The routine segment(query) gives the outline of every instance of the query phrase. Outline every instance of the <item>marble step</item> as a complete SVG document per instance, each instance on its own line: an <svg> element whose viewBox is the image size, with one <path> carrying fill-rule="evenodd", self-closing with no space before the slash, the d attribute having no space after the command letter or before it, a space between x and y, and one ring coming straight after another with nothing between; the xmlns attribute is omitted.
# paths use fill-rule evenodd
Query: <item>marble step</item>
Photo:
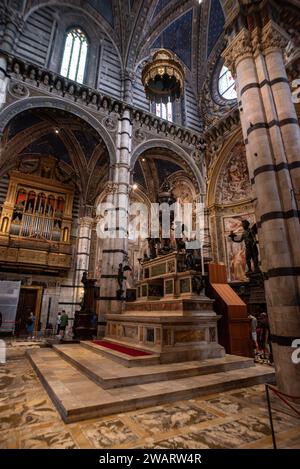
<svg viewBox="0 0 300 469"><path fill-rule="evenodd" d="M252 367L205 375L160 382L140 384L111 389L104 389L95 383L69 363L63 359L51 348L28 351L28 356L36 372L64 421L69 423L147 407L210 394L268 382L274 382L274 370L268 366L256 365ZM116 364L112 360L112 367Z"/></svg>
<svg viewBox="0 0 300 469"><path fill-rule="evenodd" d="M164 381L222 372L254 366L253 359L228 355L223 358L178 363L143 366L132 368L128 368L118 363L114 363L113 368L110 359L103 355L102 356L80 345L57 345L53 347L56 352L95 382L99 384L105 389L133 385L137 383L141 384L159 381Z"/></svg>
<svg viewBox="0 0 300 469"><path fill-rule="evenodd" d="M160 355L154 352L150 355L134 357L117 351L112 349L95 344L90 341L81 341L80 344L84 347L102 356L105 355L110 359L119 363L127 367L133 367L154 365L160 363ZM112 339L104 339L108 342L117 343L128 347L128 343L124 343L120 341L116 341ZM137 349L145 350L141 348L137 346L133 347Z"/></svg>

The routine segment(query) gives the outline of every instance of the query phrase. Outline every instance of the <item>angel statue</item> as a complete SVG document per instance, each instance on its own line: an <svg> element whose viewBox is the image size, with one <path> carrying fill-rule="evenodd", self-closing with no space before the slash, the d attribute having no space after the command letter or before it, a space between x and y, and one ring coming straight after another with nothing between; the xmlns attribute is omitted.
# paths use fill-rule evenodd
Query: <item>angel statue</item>
<svg viewBox="0 0 300 469"><path fill-rule="evenodd" d="M126 275L125 277L124 272L132 270L130 266L126 264L124 267L122 262L119 265L117 277L118 286L117 295L118 300L124 300L123 294L125 291L124 286L124 282L126 279Z"/></svg>

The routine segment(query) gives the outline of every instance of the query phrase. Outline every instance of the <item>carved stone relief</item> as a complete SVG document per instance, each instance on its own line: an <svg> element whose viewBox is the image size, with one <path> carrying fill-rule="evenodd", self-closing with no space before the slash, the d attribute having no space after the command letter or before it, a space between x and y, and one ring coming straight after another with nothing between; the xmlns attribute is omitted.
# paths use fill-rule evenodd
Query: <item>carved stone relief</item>
<svg viewBox="0 0 300 469"><path fill-rule="evenodd" d="M233 148L229 157L223 167L220 175L216 190L216 202L231 203L238 202L247 199L251 193L251 188L248 171L246 157L245 147L243 143L239 142Z"/></svg>

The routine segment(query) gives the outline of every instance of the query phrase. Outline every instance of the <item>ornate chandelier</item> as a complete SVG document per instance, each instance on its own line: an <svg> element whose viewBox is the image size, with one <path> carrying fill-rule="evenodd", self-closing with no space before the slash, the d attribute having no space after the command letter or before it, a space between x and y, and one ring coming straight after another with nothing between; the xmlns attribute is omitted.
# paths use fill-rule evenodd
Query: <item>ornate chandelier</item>
<svg viewBox="0 0 300 469"><path fill-rule="evenodd" d="M158 103L171 101L172 102L180 97L183 92L184 86L184 70L180 63L170 51L162 49L154 53L152 61L145 66L142 72L142 80L148 100L153 101Z"/></svg>

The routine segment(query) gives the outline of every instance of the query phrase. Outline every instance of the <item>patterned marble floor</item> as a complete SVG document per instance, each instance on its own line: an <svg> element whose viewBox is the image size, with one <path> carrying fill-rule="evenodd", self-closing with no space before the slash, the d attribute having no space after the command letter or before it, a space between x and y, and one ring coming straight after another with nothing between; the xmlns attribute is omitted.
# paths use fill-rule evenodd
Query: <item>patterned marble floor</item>
<svg viewBox="0 0 300 469"><path fill-rule="evenodd" d="M14 449L19 448L119 448L205 449L210 448L272 448L271 435L263 385L188 400L81 422L74 424L64 424L26 358L20 357L9 361L4 365L0 365L0 448ZM274 412L277 443L279 448L300 448L300 420L278 410Z"/></svg>

